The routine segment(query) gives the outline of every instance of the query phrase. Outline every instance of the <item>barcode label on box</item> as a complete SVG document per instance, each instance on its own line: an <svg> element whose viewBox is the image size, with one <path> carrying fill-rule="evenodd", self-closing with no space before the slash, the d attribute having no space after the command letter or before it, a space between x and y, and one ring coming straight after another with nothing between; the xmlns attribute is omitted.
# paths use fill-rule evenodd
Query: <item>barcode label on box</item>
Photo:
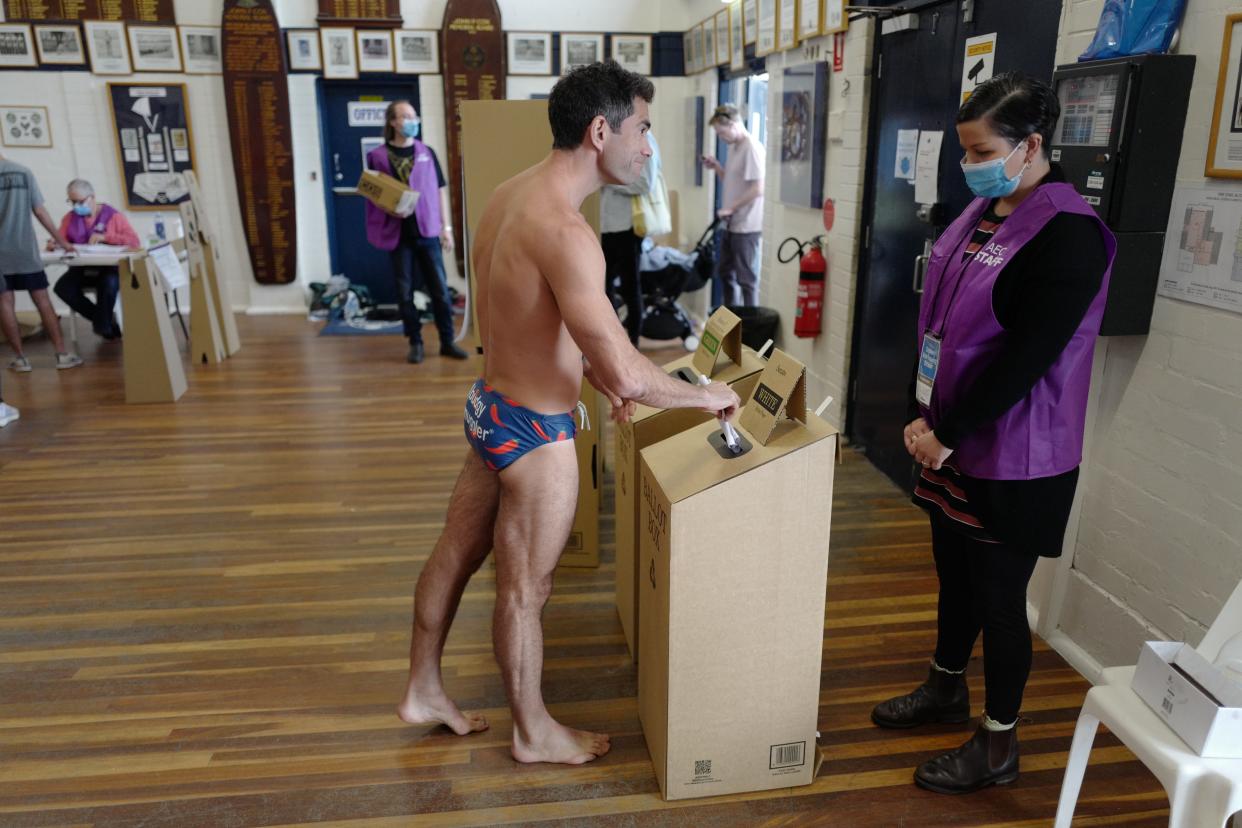
<svg viewBox="0 0 1242 828"><path fill-rule="evenodd" d="M712 760L696 760L694 763L694 772L696 777L711 776Z"/></svg>
<svg viewBox="0 0 1242 828"><path fill-rule="evenodd" d="M770 769L776 769L803 766L806 760L806 742L799 742L770 746Z"/></svg>
<svg viewBox="0 0 1242 828"><path fill-rule="evenodd" d="M1171 700L1167 697L1162 700L1161 705L1164 712L1167 714L1171 715L1173 711L1173 704Z"/></svg>

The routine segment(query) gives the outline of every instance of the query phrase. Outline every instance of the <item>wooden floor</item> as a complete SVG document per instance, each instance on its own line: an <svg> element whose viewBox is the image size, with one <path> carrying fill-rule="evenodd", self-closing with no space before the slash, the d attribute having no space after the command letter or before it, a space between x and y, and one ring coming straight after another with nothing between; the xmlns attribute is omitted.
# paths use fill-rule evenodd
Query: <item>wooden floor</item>
<svg viewBox="0 0 1242 828"><path fill-rule="evenodd" d="M85 367L57 373L46 344L32 346L33 375L3 374L4 395L24 417L0 433L0 825L270 826L291 825L463 826L567 821L577 825L1041 826L1050 824L1074 722L1088 684L1040 641L1024 709L1022 777L1013 785L955 799L924 792L910 784L914 766L968 737L963 725L885 733L868 722L870 706L921 681L933 641L936 584L922 515L857 454L838 469L820 714L829 759L811 787L701 801L662 803L636 716L636 685L612 602L612 549L600 570L560 575L546 617L545 691L554 714L571 724L611 732L612 754L584 767L518 766L507 754L511 727L488 636L494 579L486 566L467 592L446 656L447 683L464 707L485 709L493 729L467 738L400 723L392 711L403 684L413 582L440 529L447 495L465 450L460 414L468 377L462 366L437 359L407 367L398 337L317 338L311 322L285 317L239 319L245 349L222 367L190 367L190 391L177 405L125 406L117 346L84 339ZM1102 735L1088 771L1076 825L1161 826L1168 804L1155 781L1111 736ZM983 698L977 663L970 677L976 713Z"/></svg>

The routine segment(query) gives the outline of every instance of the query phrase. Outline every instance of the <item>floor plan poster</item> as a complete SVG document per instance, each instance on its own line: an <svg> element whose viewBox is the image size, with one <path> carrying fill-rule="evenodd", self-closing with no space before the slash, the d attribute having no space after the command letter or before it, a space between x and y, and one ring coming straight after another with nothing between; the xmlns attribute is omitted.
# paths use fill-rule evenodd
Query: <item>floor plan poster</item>
<svg viewBox="0 0 1242 828"><path fill-rule="evenodd" d="M121 167L126 186L129 207L135 209L156 209L184 201L189 195L183 172L194 168L185 86L180 84L140 85L108 84Z"/></svg>
<svg viewBox="0 0 1242 828"><path fill-rule="evenodd" d="M1159 293L1164 296L1208 305L1242 313L1242 189L1181 186L1175 192L1161 267Z"/></svg>

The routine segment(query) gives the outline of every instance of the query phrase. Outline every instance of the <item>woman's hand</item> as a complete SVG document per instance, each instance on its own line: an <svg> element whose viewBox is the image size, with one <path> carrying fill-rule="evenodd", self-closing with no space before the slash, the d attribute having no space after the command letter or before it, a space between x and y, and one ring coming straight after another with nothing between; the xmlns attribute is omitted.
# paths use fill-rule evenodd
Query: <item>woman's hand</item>
<svg viewBox="0 0 1242 828"><path fill-rule="evenodd" d="M908 453L913 457L915 453L915 442L918 438L927 433L930 429L925 419L920 417L906 425L904 429L904 444Z"/></svg>
<svg viewBox="0 0 1242 828"><path fill-rule="evenodd" d="M944 462L953 453L953 449L948 448L941 444L934 432L929 430L915 440L913 455L915 459L921 466L935 470L939 470Z"/></svg>
<svg viewBox="0 0 1242 828"><path fill-rule="evenodd" d="M106 236L102 233L95 233L90 236L88 243L94 245L106 243Z"/></svg>
<svg viewBox="0 0 1242 828"><path fill-rule="evenodd" d="M441 228L440 239L443 251L450 254L454 249L454 241L452 228L446 226Z"/></svg>

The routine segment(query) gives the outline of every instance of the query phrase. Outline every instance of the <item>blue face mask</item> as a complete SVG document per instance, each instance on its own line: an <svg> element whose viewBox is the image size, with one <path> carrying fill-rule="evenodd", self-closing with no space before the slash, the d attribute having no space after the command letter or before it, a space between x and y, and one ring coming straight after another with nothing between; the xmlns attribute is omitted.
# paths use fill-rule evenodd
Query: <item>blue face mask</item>
<svg viewBox="0 0 1242 828"><path fill-rule="evenodd" d="M402 122L402 134L409 138L418 138L421 123L419 119L408 119Z"/></svg>
<svg viewBox="0 0 1242 828"><path fill-rule="evenodd" d="M1023 174L1030 165L1026 163L1012 179L1006 175L1006 163L1026 143L1025 141L1018 145L1004 158L973 164L969 164L963 161L960 165L969 188L979 198L1001 198L1011 195L1017 188Z"/></svg>
<svg viewBox="0 0 1242 828"><path fill-rule="evenodd" d="M74 203L72 207L74 213L79 216L87 217L92 214L92 210L88 202L82 202L80 203Z"/></svg>

